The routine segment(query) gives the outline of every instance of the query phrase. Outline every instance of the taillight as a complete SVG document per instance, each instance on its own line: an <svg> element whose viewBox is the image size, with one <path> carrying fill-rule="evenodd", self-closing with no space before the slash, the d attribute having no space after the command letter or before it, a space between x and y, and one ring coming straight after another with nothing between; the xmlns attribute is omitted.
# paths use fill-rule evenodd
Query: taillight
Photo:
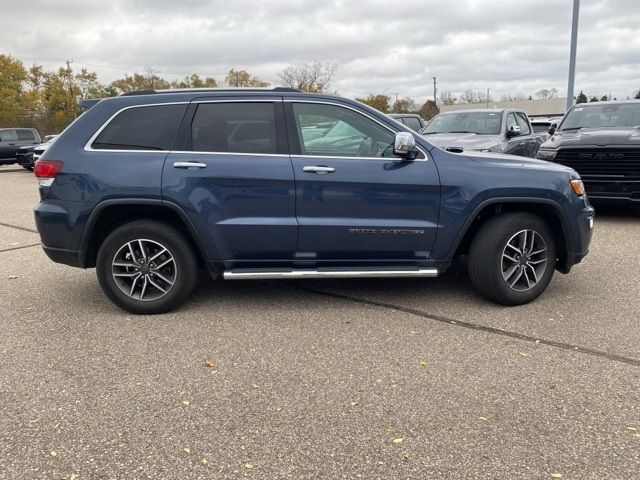
<svg viewBox="0 0 640 480"><path fill-rule="evenodd" d="M40 186L44 186L49 187L53 182L59 173L63 165L63 161L40 160L35 161L34 175L38 178Z"/></svg>

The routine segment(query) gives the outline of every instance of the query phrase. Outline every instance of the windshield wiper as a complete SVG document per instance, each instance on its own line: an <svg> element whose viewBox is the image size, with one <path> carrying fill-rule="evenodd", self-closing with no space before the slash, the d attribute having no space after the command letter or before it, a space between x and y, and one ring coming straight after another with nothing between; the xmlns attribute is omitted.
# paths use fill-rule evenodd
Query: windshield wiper
<svg viewBox="0 0 640 480"><path fill-rule="evenodd" d="M477 132L467 131L451 131L447 133L470 133L477 134Z"/></svg>
<svg viewBox="0 0 640 480"><path fill-rule="evenodd" d="M580 130L578 129L587 128L585 127L567 127L569 128L564 128L560 131Z"/></svg>

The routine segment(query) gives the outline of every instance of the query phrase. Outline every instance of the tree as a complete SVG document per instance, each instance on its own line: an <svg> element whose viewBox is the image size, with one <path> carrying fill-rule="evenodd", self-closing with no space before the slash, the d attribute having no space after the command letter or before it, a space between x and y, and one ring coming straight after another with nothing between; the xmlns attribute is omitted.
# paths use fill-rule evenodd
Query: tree
<svg viewBox="0 0 640 480"><path fill-rule="evenodd" d="M593 98L592 96L590 100L589 98L589 102L597 102L598 100L599 99L595 96L593 96Z"/></svg>
<svg viewBox="0 0 640 480"><path fill-rule="evenodd" d="M605 96L602 96L600 100L602 101L606 101L608 100L608 96L607 95L603 95Z"/></svg>
<svg viewBox="0 0 640 480"><path fill-rule="evenodd" d="M558 96L558 92L556 88L546 89L548 88L544 88L537 90L534 95L536 98L541 99L546 99L557 98Z"/></svg>
<svg viewBox="0 0 640 480"><path fill-rule="evenodd" d="M417 112L418 108L415 101L408 97L404 98L400 98L395 102L393 104L392 108L392 112L397 113L412 113Z"/></svg>
<svg viewBox="0 0 640 480"><path fill-rule="evenodd" d="M468 89L461 94L460 98L461 102L467 104L476 103L478 100L478 98L475 92L474 92L470 89Z"/></svg>
<svg viewBox="0 0 640 480"><path fill-rule="evenodd" d="M3 126L22 126L25 118L31 113L26 109L24 104L25 96L24 85L28 78L28 74L22 62L7 55L0 55L0 124Z"/></svg>
<svg viewBox="0 0 640 480"><path fill-rule="evenodd" d="M587 103L588 99L586 95L583 91L580 91L580 92L576 98L576 103Z"/></svg>
<svg viewBox="0 0 640 480"><path fill-rule="evenodd" d="M439 113L439 109L436 104L433 100L428 100L419 108L418 112L423 119L429 120Z"/></svg>
<svg viewBox="0 0 640 480"><path fill-rule="evenodd" d="M314 62L297 62L289 65L278 74L283 86L293 88L299 89L306 92L317 93L324 93L328 91L329 84L337 69L337 64Z"/></svg>
<svg viewBox="0 0 640 480"><path fill-rule="evenodd" d="M635 94L634 98L636 99L640 99L640 90L637 90L639 91Z"/></svg>
<svg viewBox="0 0 640 480"><path fill-rule="evenodd" d="M212 77L201 78L198 74L193 74L189 76L185 76L183 80L177 81L172 82L172 87L179 88L216 88L218 85L216 79Z"/></svg>
<svg viewBox="0 0 640 480"><path fill-rule="evenodd" d="M125 74L125 78L118 79L112 82L111 85L119 94L127 92L136 91L160 89L166 89L171 87L171 84L157 75L157 72L152 69L148 69L145 74L135 73L133 75Z"/></svg>
<svg viewBox="0 0 640 480"><path fill-rule="evenodd" d="M265 87L269 86L269 82L264 81L244 70L236 70L232 68L228 73L225 79L226 84L230 87Z"/></svg>
<svg viewBox="0 0 640 480"><path fill-rule="evenodd" d="M457 98L453 96L451 92L444 90L440 92L439 99L441 104L444 105L453 105L457 103Z"/></svg>
<svg viewBox="0 0 640 480"><path fill-rule="evenodd" d="M365 98L356 98L356 101L363 103L372 107L383 113L389 113L391 108L391 98L387 95L381 94L375 95L371 94Z"/></svg>

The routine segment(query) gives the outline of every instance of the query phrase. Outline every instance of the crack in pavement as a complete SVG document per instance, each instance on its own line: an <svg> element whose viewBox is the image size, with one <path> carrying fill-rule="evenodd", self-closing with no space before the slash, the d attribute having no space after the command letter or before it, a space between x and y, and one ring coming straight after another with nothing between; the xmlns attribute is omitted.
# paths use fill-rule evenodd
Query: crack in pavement
<svg viewBox="0 0 640 480"><path fill-rule="evenodd" d="M3 249L0 250L0 253L16 250L28 248L41 245L41 243L37 243L35 244L26 245L22 246L19 246Z"/></svg>
<svg viewBox="0 0 640 480"><path fill-rule="evenodd" d="M621 355L613 354L587 347L583 347L553 340L538 338L528 335L515 332L453 319L440 315L433 314L412 308L399 306L389 303L336 293L324 291L306 287L294 286L288 286L296 289L307 292L331 297L371 306L376 306L414 315L431 320L472 330L504 336L520 340L548 346L582 354L603 358L633 366L640 367L640 360Z"/></svg>
<svg viewBox="0 0 640 480"><path fill-rule="evenodd" d="M0 222L0 226L3 226L29 232L32 233L38 233L38 231L34 229L32 229L25 227Z"/></svg>

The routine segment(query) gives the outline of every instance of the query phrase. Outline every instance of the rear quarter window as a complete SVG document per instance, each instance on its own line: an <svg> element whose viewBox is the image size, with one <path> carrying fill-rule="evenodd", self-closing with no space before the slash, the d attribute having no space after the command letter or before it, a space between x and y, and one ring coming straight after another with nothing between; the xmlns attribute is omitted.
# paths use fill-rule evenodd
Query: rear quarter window
<svg viewBox="0 0 640 480"><path fill-rule="evenodd" d="M132 107L122 111L105 126L92 143L92 148L104 150L170 150L172 147L187 106L186 104L173 104L171 105L164 105L137 107Z"/></svg>
<svg viewBox="0 0 640 480"><path fill-rule="evenodd" d="M17 134L18 140L25 141L34 141L35 139L34 133L32 131L23 129L19 129L18 131L17 129Z"/></svg>

